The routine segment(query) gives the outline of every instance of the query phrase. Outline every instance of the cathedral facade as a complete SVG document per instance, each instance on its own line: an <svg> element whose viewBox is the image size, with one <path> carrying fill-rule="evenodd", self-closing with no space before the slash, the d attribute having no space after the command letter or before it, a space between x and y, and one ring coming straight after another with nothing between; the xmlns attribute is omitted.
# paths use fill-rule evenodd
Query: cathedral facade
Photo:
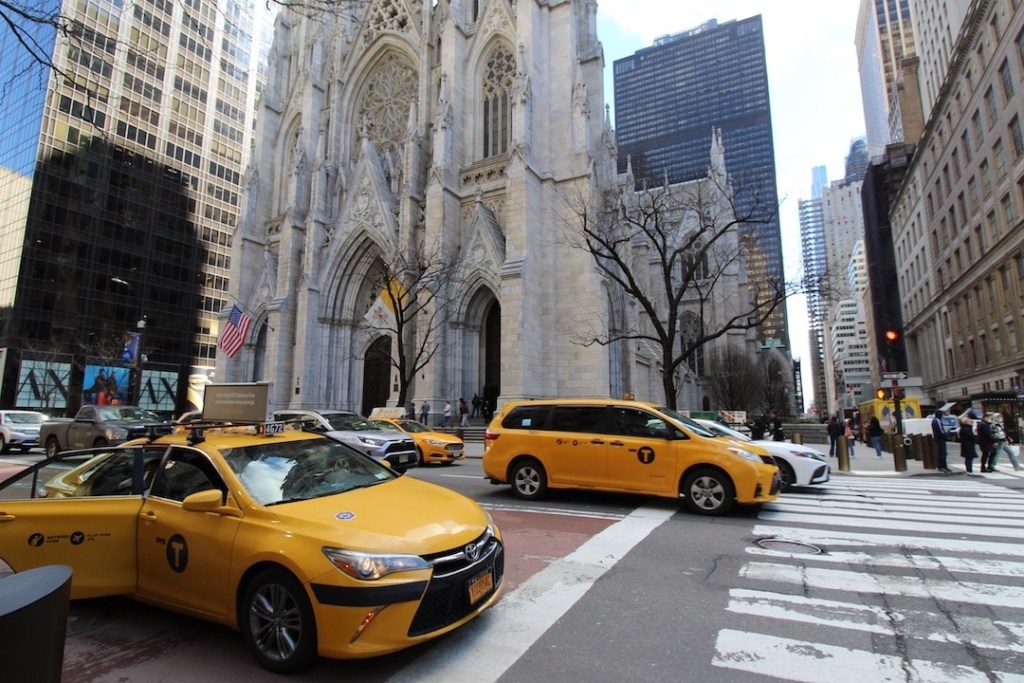
<svg viewBox="0 0 1024 683"><path fill-rule="evenodd" d="M376 406L429 402L436 415L444 401L479 395L493 405L524 397L636 395L640 399L662 400L652 350L632 342L582 343L591 330L613 331L637 324L629 303L602 278L591 254L567 238L566 228L579 214L598 210L612 193L633 192L629 177L616 177L616 146L603 94L604 57L596 33L597 0L372 0L347 4L348 11L308 18L288 9L279 15L259 116L253 160L247 172L243 218L234 236L230 295L254 321L248 340L236 357L217 356L217 382L271 381L274 406L352 409L366 414ZM382 273L394 273L396 258L405 264L439 260L448 264L431 283L433 297L402 329L372 323L367 314L380 305ZM698 381L684 385L679 407L707 407ZM394 363L399 343L425 360L399 371ZM739 267L722 287L721 297L737 297L746 276ZM721 142L712 142L712 157L724 177ZM721 338L751 344L752 336L741 332Z"/></svg>
<svg viewBox="0 0 1024 683"><path fill-rule="evenodd" d="M622 391L612 380L610 348L574 344L570 312L584 306L606 316L609 300L588 254L565 244L561 228L566 195L586 197L614 183L615 147L603 100L603 54L596 35L596 0L374 0L349 4L350 10L308 18L288 9L279 15L259 117L253 161L247 172L244 217L234 237L230 294L254 321L252 334L239 355L218 358L217 382L271 380L275 405L365 409L397 402L399 378L387 359L394 353L394 335L366 323L366 314L380 292L375 275L397 253L457 255L442 298L434 299L445 324L430 328L431 359L417 371L407 399L433 402L479 394L492 402L530 396L605 395Z"/></svg>

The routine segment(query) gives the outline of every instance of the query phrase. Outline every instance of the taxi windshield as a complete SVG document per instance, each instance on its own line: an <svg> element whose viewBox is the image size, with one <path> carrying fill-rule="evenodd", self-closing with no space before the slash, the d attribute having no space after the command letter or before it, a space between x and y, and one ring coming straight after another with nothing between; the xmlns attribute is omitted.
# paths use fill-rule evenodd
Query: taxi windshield
<svg viewBox="0 0 1024 683"><path fill-rule="evenodd" d="M261 505L270 505L311 499L339 493L383 482L397 477L388 468L342 444L328 439L305 440L269 443L221 450L223 456L253 499Z"/></svg>
<svg viewBox="0 0 1024 683"><path fill-rule="evenodd" d="M396 422L401 428L403 430L409 433L424 433L433 431L433 430L419 422L410 420L400 420Z"/></svg>
<svg viewBox="0 0 1024 683"><path fill-rule="evenodd" d="M701 437L713 438L717 435L705 427L690 418L684 416L673 409L663 406L659 406L654 409L685 427L690 431Z"/></svg>
<svg viewBox="0 0 1024 683"><path fill-rule="evenodd" d="M339 431L378 431L380 428L370 422L365 418L355 413L338 413L336 414L329 414L324 416L330 424L332 430Z"/></svg>

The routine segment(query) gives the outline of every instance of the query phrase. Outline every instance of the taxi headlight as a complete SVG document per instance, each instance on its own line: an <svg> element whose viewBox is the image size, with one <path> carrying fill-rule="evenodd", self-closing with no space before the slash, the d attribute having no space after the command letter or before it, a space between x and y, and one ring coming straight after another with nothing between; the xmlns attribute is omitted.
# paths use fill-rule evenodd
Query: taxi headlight
<svg viewBox="0 0 1024 683"><path fill-rule="evenodd" d="M791 454L800 457L819 460L822 461L826 461L824 455L816 451L810 451L790 450Z"/></svg>
<svg viewBox="0 0 1024 683"><path fill-rule="evenodd" d="M324 547L323 552L333 564L347 574L357 579L370 581L379 579L393 573L423 569L429 569L430 565L421 557L414 555L378 553L371 554L355 551L329 547Z"/></svg>
<svg viewBox="0 0 1024 683"><path fill-rule="evenodd" d="M364 443L371 446L378 447L384 445L385 443L384 439L379 439L363 436L358 436L359 440Z"/></svg>
<svg viewBox="0 0 1024 683"><path fill-rule="evenodd" d="M728 448L729 451L742 458L748 460L759 463L763 463L761 456L751 451L740 448Z"/></svg>
<svg viewBox="0 0 1024 683"><path fill-rule="evenodd" d="M444 446L445 444L444 440L432 439L426 439L425 441L428 445L435 446Z"/></svg>

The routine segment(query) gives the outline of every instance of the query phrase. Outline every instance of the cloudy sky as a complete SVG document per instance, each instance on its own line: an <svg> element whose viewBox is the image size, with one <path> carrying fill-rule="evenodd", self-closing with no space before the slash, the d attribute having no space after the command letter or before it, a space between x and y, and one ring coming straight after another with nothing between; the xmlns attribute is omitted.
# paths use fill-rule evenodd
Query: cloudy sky
<svg viewBox="0 0 1024 683"><path fill-rule="evenodd" d="M842 177L851 140L865 133L854 42L858 5L857 0L599 0L598 33L604 47L606 100L613 105L612 63L650 45L657 37L693 28L712 18L722 22L762 15L764 27L784 255L787 279L796 280L802 272L797 200L810 198L811 167L826 165L830 181ZM807 401L811 395L806 306L803 297L794 297L788 304L790 337L794 356L804 361L804 393Z"/></svg>

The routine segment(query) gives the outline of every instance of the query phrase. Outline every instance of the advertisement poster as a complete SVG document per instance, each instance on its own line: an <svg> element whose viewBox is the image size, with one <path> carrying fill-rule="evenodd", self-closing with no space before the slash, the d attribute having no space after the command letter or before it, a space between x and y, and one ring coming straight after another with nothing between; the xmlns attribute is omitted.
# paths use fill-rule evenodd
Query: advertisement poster
<svg viewBox="0 0 1024 683"><path fill-rule="evenodd" d="M118 367L94 365L86 365L83 383L82 404L103 405L121 405L127 402L130 373L128 369Z"/></svg>

